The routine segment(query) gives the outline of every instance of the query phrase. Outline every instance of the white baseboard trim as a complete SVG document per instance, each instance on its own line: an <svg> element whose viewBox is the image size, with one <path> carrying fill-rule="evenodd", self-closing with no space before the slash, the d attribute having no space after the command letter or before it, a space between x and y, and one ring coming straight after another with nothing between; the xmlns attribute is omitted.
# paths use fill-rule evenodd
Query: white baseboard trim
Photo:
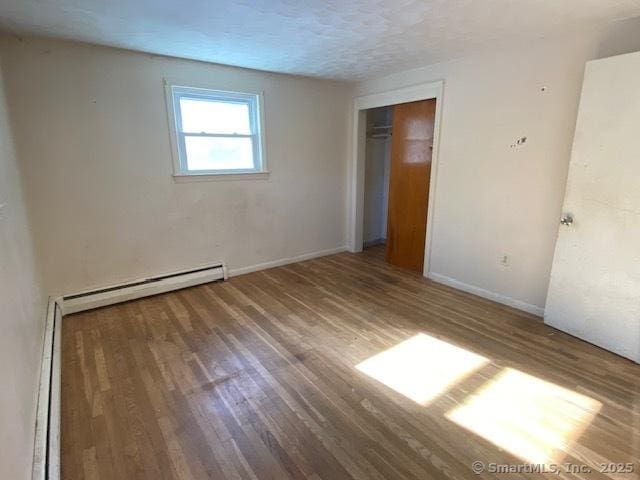
<svg viewBox="0 0 640 480"><path fill-rule="evenodd" d="M348 251L346 246L336 248L318 251L293 257L282 258L282 259L272 261L238 268L233 268L229 269L229 277L237 276L258 271L303 261Z"/></svg>
<svg viewBox="0 0 640 480"><path fill-rule="evenodd" d="M219 271L196 272L182 271L165 275L159 280L148 283L155 278L137 280L124 284L114 285L94 290L64 296L59 303L63 316L83 311L176 290L244 274L343 252L347 250L346 246L314 252L293 257L289 257L268 262L232 269L228 269L225 263L221 263ZM214 267L197 267L201 269Z"/></svg>
<svg viewBox="0 0 640 480"><path fill-rule="evenodd" d="M185 270L111 286L71 295L64 295L61 307L63 316L70 314L158 294L164 293L218 280L226 279L228 275L225 263L219 263L210 266L198 267L191 270Z"/></svg>
<svg viewBox="0 0 640 480"><path fill-rule="evenodd" d="M60 476L60 412L61 370L61 328L62 314L60 306L61 299L49 298L45 326L44 342L38 393L32 474L32 480L58 480Z"/></svg>
<svg viewBox="0 0 640 480"><path fill-rule="evenodd" d="M510 297L493 292L482 288L467 284L440 274L430 272L427 277L434 281L451 287L460 290L503 304L528 313L542 317L544 314L544 308L514 299Z"/></svg>

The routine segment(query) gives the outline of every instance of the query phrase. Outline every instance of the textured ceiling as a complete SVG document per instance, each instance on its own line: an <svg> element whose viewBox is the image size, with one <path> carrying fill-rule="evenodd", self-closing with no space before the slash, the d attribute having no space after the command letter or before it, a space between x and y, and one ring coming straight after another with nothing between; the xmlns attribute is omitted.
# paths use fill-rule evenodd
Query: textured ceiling
<svg viewBox="0 0 640 480"><path fill-rule="evenodd" d="M17 34L31 34L76 40L154 53L273 71L348 80L357 80L458 57L505 42L557 34L564 31L640 15L640 0L220 0L0 0L0 29Z"/></svg>

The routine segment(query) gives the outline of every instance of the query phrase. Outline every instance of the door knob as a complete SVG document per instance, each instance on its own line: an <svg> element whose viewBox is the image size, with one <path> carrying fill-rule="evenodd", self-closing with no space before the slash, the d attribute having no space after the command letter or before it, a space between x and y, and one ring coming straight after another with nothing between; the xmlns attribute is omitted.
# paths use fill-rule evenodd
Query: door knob
<svg viewBox="0 0 640 480"><path fill-rule="evenodd" d="M572 215L570 214L566 214L561 218L560 222L562 225L569 226L573 223L574 220Z"/></svg>

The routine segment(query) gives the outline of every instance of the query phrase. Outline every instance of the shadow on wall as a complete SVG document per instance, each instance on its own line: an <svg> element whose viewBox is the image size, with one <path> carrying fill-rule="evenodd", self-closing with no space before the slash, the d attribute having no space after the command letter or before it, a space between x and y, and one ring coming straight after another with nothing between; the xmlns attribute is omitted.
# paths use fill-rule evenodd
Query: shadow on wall
<svg viewBox="0 0 640 480"><path fill-rule="evenodd" d="M601 40L597 49L597 58L602 58L617 55L640 51L640 17L624 20L616 23L616 29L607 29Z"/></svg>

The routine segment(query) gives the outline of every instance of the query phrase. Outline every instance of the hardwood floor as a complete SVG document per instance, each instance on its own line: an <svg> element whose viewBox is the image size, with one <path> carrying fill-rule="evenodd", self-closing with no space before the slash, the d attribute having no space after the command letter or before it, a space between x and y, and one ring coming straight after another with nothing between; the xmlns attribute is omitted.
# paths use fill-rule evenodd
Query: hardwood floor
<svg viewBox="0 0 640 480"><path fill-rule="evenodd" d="M62 479L304 479L403 479L536 478L539 473L491 473L491 463L516 465L544 462L552 469L558 462L561 478L640 478L640 366L545 326L541 319L425 280L416 274L384 264L381 247L356 255L345 253L237 277L223 283L210 284L63 318L62 416ZM632 473L599 472L608 462L632 463ZM486 470L479 477L472 470L473 461L483 461ZM588 464L592 473L570 473Z"/></svg>

